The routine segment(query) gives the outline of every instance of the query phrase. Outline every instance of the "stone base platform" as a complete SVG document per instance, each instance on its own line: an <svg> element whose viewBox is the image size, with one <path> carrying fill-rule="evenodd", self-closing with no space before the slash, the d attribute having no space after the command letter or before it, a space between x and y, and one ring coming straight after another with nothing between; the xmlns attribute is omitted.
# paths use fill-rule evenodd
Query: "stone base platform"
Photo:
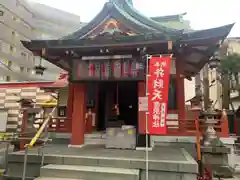
<svg viewBox="0 0 240 180"><path fill-rule="evenodd" d="M76 169L84 169L89 171L95 167L106 167L106 169L120 168L125 169L128 173L127 169L132 170L135 172L139 172L139 180L146 180L146 160L145 151L111 149L107 149L102 145L88 145L81 148L69 148L65 145L49 145L44 148L44 163L45 167L49 166L54 167L49 169L56 169L55 165L59 169L64 168L76 166ZM189 153L182 148L160 147L156 147L151 151L149 153L149 180L193 180L197 178L198 166L196 162ZM35 178L40 176L41 150L37 148L29 150L27 172L27 178ZM8 177L21 177L23 168L24 152L14 152L9 155L9 160ZM100 170L96 179L102 179ZM48 167L48 174L51 174ZM69 177L63 176L67 179Z"/></svg>

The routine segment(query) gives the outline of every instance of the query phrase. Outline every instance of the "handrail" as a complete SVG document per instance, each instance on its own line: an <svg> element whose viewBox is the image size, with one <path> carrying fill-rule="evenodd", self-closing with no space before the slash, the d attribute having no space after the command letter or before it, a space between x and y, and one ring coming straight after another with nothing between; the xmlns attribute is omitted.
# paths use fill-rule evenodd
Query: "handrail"
<svg viewBox="0 0 240 180"><path fill-rule="evenodd" d="M24 148L25 148L24 151L24 162L23 169L22 180L25 180L26 176L27 166L27 160L28 152L29 148L32 148L35 144L48 124L53 115L54 110L55 112L56 107L54 107L52 111L44 121L43 123L35 135L30 142L30 143L25 145ZM44 157L44 152L42 149L42 158L41 165L43 165ZM45 142L44 140L43 147L44 149L45 143L48 141L48 137Z"/></svg>
<svg viewBox="0 0 240 180"><path fill-rule="evenodd" d="M30 148L33 147L36 142L41 135L43 131L48 124L49 120L52 118L53 114L53 113L56 109L56 107L54 107L52 111L47 117L44 121L43 123L33 138L30 142L30 143L25 145L25 149L26 147Z"/></svg>

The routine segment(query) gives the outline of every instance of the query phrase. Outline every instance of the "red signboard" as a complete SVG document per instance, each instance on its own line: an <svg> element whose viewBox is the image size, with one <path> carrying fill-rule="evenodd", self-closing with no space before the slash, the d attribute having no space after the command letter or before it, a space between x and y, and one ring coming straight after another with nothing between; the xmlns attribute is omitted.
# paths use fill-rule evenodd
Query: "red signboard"
<svg viewBox="0 0 240 180"><path fill-rule="evenodd" d="M151 134L166 134L167 127L166 126L166 120L168 104L168 92L169 84L170 68L171 56L161 56L157 57L152 57L149 61L149 76L150 74L148 81L148 113L149 111L148 120L148 133Z"/></svg>

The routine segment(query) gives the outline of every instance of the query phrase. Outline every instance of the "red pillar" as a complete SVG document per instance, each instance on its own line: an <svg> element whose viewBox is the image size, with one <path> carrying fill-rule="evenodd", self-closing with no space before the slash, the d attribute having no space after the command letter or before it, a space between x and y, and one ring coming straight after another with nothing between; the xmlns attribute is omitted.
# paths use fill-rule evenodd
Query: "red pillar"
<svg viewBox="0 0 240 180"><path fill-rule="evenodd" d="M175 60L176 64L176 84L177 100L178 116L180 128L181 126L181 121L185 119L185 100L184 83L184 79L185 78L181 77L181 67L182 67L181 63L181 59L177 59Z"/></svg>
<svg viewBox="0 0 240 180"><path fill-rule="evenodd" d="M68 94L67 107L66 114L67 120L67 124L66 124L68 129L71 131L71 126L72 128L71 124L72 120L73 107L74 91L74 87L72 83L69 83L68 88Z"/></svg>
<svg viewBox="0 0 240 180"><path fill-rule="evenodd" d="M85 125L85 113L86 109L85 104L85 96L86 92L85 85L83 84L79 84L75 83L77 84L72 84L74 89L73 92L74 96L73 100L73 104L72 123L72 137L71 144L74 145L80 145L84 144Z"/></svg>

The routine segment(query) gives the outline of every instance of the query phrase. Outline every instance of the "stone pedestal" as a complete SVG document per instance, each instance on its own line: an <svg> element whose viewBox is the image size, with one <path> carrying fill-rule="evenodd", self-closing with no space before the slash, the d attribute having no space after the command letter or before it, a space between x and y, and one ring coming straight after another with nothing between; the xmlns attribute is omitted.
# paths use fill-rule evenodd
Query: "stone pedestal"
<svg viewBox="0 0 240 180"><path fill-rule="evenodd" d="M213 176L219 177L226 178L232 177L233 173L233 169L229 166L228 159L228 155L230 152L230 148L229 148L222 146L211 146L205 147L207 146L202 146L201 149L202 155L202 159L204 166L205 167L209 168L212 170Z"/></svg>

